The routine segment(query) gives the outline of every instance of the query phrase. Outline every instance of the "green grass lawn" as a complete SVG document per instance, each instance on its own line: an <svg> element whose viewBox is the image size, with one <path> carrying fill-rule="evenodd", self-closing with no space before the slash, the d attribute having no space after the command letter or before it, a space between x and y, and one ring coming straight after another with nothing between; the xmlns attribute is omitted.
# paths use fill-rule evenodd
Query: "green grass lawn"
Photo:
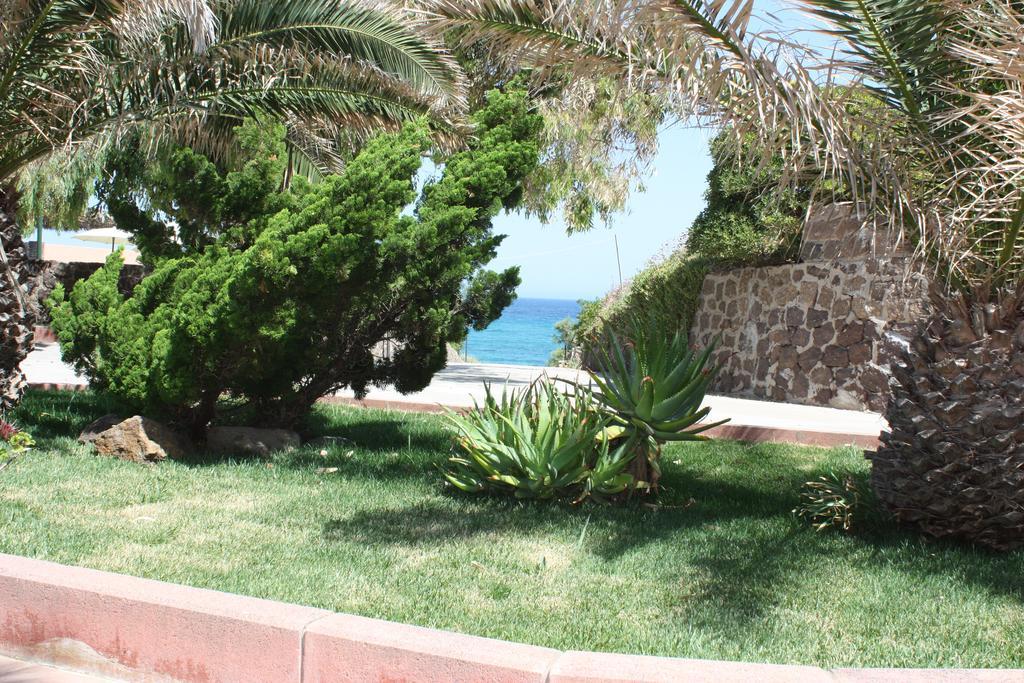
<svg viewBox="0 0 1024 683"><path fill-rule="evenodd" d="M322 408L314 418L314 431L351 440L323 457L308 449L262 461L209 461L143 467L93 455L72 439L83 425L104 411L96 397L34 393L24 402L17 419L36 434L40 447L0 473L0 551L15 554L456 631L554 647L704 658L841 666L1024 667L1024 553L1002 556L954 545L926 542L896 531L869 537L814 532L795 523L791 515L801 483L830 470L866 470L861 452L725 442L679 445L666 450L663 508L523 503L458 495L443 488L437 468L451 447L439 417L339 408ZM320 467L338 467L335 473L317 474Z"/></svg>

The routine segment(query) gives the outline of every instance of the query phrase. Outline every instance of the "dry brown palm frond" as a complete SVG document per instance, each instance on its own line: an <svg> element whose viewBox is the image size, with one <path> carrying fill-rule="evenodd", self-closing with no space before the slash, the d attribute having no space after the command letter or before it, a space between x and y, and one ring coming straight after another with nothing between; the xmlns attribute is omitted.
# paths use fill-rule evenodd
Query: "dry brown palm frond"
<svg viewBox="0 0 1024 683"><path fill-rule="evenodd" d="M133 50L151 50L154 42L171 27L181 26L190 38L190 47L194 53L201 54L216 41L220 26L215 10L215 0L133 0L125 3L124 9L112 23L113 32L120 40L122 45Z"/></svg>
<svg viewBox="0 0 1024 683"><path fill-rule="evenodd" d="M947 7L954 12L956 37L949 41L948 53L965 67L957 78L940 81L937 89L954 104L935 123L938 129L956 131L945 139L949 152L948 181L939 185L934 199L946 224L938 247L955 262L955 275L965 281L1017 281L1024 277L1024 246L1021 239L1021 225L1024 220L1024 16L1009 3L968 3L961 0L946 0Z"/></svg>
<svg viewBox="0 0 1024 683"><path fill-rule="evenodd" d="M731 131L743 163L765 163L782 157L785 183L830 180L838 183L871 220L897 226L900 238L912 240L918 254L956 286L1002 278L1020 270L1019 234L1024 217L1024 106L1021 94L1024 37L1021 7L1010 0L906 0L793 0L793 4L813 14L840 43L838 53L820 52L766 31L750 31L754 4L745 0L418 0L411 2L436 32L475 46L480 45L571 87L583 79L616 79L626 93L657 93L671 116ZM562 106L579 106L566 97Z"/></svg>
<svg viewBox="0 0 1024 683"><path fill-rule="evenodd" d="M785 181L791 182L810 174L843 179L858 200L882 204L878 178L890 186L899 184L900 168L894 167L889 150L899 142L879 137L868 151L849 126L845 103L826 79L842 80L837 72L822 74L806 49L775 36L748 34L753 4L745 0L718 0L709 3L661 0L612 0L519 2L515 0L421 0L414 5L433 24L435 32L455 35L463 42L488 45L494 53L570 82L580 79L616 78L633 92L658 92L675 118L732 130L739 150L752 137L761 144L745 147L760 154L760 163L781 155L788 160ZM855 85L855 77L845 74L844 86Z"/></svg>

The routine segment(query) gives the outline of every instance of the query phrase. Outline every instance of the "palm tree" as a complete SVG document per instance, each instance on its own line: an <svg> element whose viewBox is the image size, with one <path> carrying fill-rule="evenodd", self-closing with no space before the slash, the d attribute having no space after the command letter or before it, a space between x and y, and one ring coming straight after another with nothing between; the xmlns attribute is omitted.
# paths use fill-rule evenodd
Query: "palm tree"
<svg viewBox="0 0 1024 683"><path fill-rule="evenodd" d="M417 30L416 22L395 3L321 0L0 0L0 238L0 410L18 397L22 380L18 368L31 337L17 270L26 261L15 216L18 208L17 178L30 165L56 152L71 153L111 141L133 127L146 126L157 138L171 136L199 147L229 150L232 127L248 116L271 115L287 122L293 157L309 169L329 170L339 165L338 144L420 116L430 116L440 136L456 136L465 95L461 70L444 49Z"/></svg>
<svg viewBox="0 0 1024 683"><path fill-rule="evenodd" d="M1024 543L1024 240L1024 4L1017 0L791 0L791 4L817 16L837 42L836 51L797 45L776 32L750 30L753 0L421 0L416 4L438 32L532 65L537 71L575 82L595 77L616 79L625 92L660 93L670 113L726 128L760 160L779 154L787 160L785 180L839 178L871 221L896 226L933 277L935 314L908 343L904 358L894 369L893 394L887 412L892 431L883 434L881 450L871 455L874 488L896 519L938 537L957 537L1004 550ZM868 114L850 100L866 96L873 102Z"/></svg>

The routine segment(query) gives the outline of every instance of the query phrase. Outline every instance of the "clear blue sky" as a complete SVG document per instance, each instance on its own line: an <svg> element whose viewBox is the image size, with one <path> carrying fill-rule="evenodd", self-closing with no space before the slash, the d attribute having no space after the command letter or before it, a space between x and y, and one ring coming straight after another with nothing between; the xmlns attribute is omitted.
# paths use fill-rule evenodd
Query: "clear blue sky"
<svg viewBox="0 0 1024 683"><path fill-rule="evenodd" d="M611 228L596 227L591 231L568 236L560 219L545 225L535 218L528 219L519 214L502 215L495 222L496 232L509 235L501 246L498 256L488 267L497 270L518 264L521 268L523 282L519 289L520 297L568 299L596 298L619 284L614 239L619 239L623 278L628 280L665 246L675 244L703 206L707 175L711 165L707 147L708 132L678 126L662 132L659 153L652 166L653 175L645 181L646 192L631 195L627 210L615 217Z"/></svg>

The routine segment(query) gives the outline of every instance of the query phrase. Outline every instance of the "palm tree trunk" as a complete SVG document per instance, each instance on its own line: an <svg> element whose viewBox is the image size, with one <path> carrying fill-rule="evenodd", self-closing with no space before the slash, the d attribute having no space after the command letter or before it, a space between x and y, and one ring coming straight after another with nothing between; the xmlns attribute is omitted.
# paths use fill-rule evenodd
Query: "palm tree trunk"
<svg viewBox="0 0 1024 683"><path fill-rule="evenodd" d="M998 315L953 300L936 301L941 312L911 342L894 368L887 417L891 430L882 434L882 448L868 456L872 463L872 487L897 521L939 538L954 538L998 550L1010 550L1024 546L1024 295L1007 292ZM991 319L979 326L972 319L980 314Z"/></svg>
<svg viewBox="0 0 1024 683"><path fill-rule="evenodd" d="M34 326L33 316L27 307L22 286L23 273L27 258L20 228L14 217L17 199L13 189L0 187L0 411L11 409L20 400L26 384L24 375L20 368L22 362L31 350Z"/></svg>

